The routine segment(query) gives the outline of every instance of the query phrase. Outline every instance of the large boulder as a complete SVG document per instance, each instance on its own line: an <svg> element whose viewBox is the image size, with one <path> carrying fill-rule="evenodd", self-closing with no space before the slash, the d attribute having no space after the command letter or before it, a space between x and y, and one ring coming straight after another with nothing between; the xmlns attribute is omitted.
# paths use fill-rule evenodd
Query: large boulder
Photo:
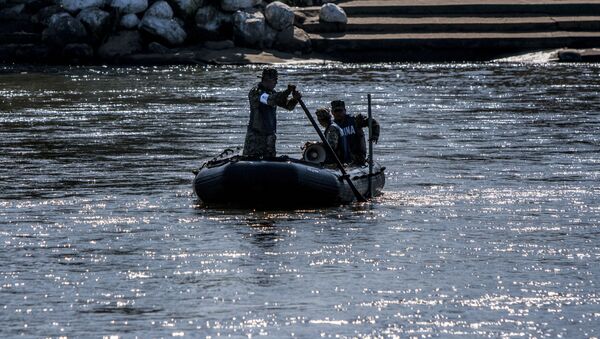
<svg viewBox="0 0 600 339"><path fill-rule="evenodd" d="M172 0L171 3L173 5L175 12L182 17L186 19L194 18L198 10L204 6L204 0Z"/></svg>
<svg viewBox="0 0 600 339"><path fill-rule="evenodd" d="M94 39L96 41L101 41L110 29L111 23L111 17L109 13L105 11L101 10L97 8L86 8L81 11L77 16L77 18L87 29L89 33Z"/></svg>
<svg viewBox="0 0 600 339"><path fill-rule="evenodd" d="M216 8L212 6L205 6L198 9L195 18L196 27L200 29L201 31L209 33L217 33L225 23L227 23L231 20L231 16L224 13L220 11Z"/></svg>
<svg viewBox="0 0 600 339"><path fill-rule="evenodd" d="M263 39L265 35L265 30L266 22L262 12L250 13L242 11L237 11L233 16L233 20L234 38L237 45L256 47L263 47Z"/></svg>
<svg viewBox="0 0 600 339"><path fill-rule="evenodd" d="M312 49L312 45L311 40L308 34L302 29L297 27L293 27L291 34L287 31L281 31L277 36L275 47L280 50L284 51L293 52L310 53Z"/></svg>
<svg viewBox="0 0 600 339"><path fill-rule="evenodd" d="M163 42L173 46L182 44L188 36L180 23L172 18L173 12L170 6L164 1L158 1L151 6L146 12L140 24L140 29Z"/></svg>
<svg viewBox="0 0 600 339"><path fill-rule="evenodd" d="M142 38L138 31L122 31L111 37L98 49L98 56L105 60L114 60L119 57L137 53L143 51Z"/></svg>
<svg viewBox="0 0 600 339"><path fill-rule="evenodd" d="M249 9L253 8L253 7L258 5L261 1L259 0L221 0L221 7L224 11L233 12L240 10Z"/></svg>
<svg viewBox="0 0 600 339"><path fill-rule="evenodd" d="M49 21L48 27L43 32L42 37L43 41L50 45L61 48L68 44L82 42L86 39L87 35L86 29L82 23L67 13L59 13L52 16Z"/></svg>
<svg viewBox="0 0 600 339"><path fill-rule="evenodd" d="M166 43L173 46L182 44L187 37L186 33L178 22L172 19L168 19L152 17L145 17L141 22L140 28L144 31Z"/></svg>
<svg viewBox="0 0 600 339"><path fill-rule="evenodd" d="M279 1L275 1L266 6L265 11L265 17L270 26L271 26L277 30L281 31L289 27L293 26L295 16L293 10L287 5Z"/></svg>
<svg viewBox="0 0 600 339"><path fill-rule="evenodd" d="M139 13L145 11L148 7L148 0L112 0L111 7L117 9L120 13L125 14Z"/></svg>
<svg viewBox="0 0 600 339"><path fill-rule="evenodd" d="M127 14L121 17L120 23L119 24L122 28L129 29L133 29L138 27L140 23L140 20L136 14L130 13L132 14Z"/></svg>
<svg viewBox="0 0 600 339"><path fill-rule="evenodd" d="M348 20L347 21L347 16L344 10L339 6L335 4L331 3L327 3L322 6L319 13L319 19L321 22L332 23L337 23L346 24Z"/></svg>
<svg viewBox="0 0 600 339"><path fill-rule="evenodd" d="M156 2L149 7L144 14L144 17L148 16L151 17L161 18L168 19L172 19L174 14L172 9L170 5L165 1L160 0Z"/></svg>
<svg viewBox="0 0 600 339"><path fill-rule="evenodd" d="M60 0L60 4L63 8L72 13L75 13L83 9L93 7L101 8L106 4L106 0Z"/></svg>

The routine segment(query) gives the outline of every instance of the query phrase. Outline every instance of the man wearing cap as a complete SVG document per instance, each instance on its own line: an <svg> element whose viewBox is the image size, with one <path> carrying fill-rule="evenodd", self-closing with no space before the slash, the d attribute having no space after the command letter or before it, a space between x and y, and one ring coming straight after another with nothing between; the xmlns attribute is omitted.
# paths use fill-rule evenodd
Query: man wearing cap
<svg viewBox="0 0 600 339"><path fill-rule="evenodd" d="M339 159L343 162L347 147L345 140L342 140L342 130L336 123L332 121L332 117L329 109L325 108L318 108L315 113L320 124L325 128L324 133L325 138ZM328 153L326 158L325 163L335 163L334 156Z"/></svg>
<svg viewBox="0 0 600 339"><path fill-rule="evenodd" d="M302 95L296 90L294 85L288 85L287 89L281 92L277 92L275 88L278 78L277 70L272 68L265 68L262 73L261 80L258 84L251 89L248 96L250 105L250 117L245 140L243 152L243 156L264 157L276 157L276 110L278 106L291 111L297 104ZM291 94L293 98L288 98Z"/></svg>
<svg viewBox="0 0 600 339"><path fill-rule="evenodd" d="M343 159L339 159L345 163L351 163L357 165L363 165L366 161L366 144L363 128L368 126L368 118L360 114L353 116L347 114L344 101L340 100L335 100L331 102L331 106L335 123L341 128L341 142L347 143L347 147ZM373 118L372 123L372 137L374 142L377 143L380 133L380 126Z"/></svg>

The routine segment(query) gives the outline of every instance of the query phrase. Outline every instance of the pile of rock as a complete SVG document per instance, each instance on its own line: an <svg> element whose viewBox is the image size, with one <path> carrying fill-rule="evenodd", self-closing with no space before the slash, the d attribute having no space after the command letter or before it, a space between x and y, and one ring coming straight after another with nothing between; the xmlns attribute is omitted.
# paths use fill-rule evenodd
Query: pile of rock
<svg viewBox="0 0 600 339"><path fill-rule="evenodd" d="M310 52L311 46L308 34L294 25L295 14L288 5L276 1L266 6L264 12L258 11L251 12L238 10L233 14L233 21L234 39L237 44L251 47L264 48L274 48L286 51L291 51Z"/></svg>
<svg viewBox="0 0 600 339"><path fill-rule="evenodd" d="M235 45L263 49L275 49L298 54L311 52L311 43L308 34L295 25L295 14L291 7L278 1L266 4L263 0L0 0L0 61L89 62L100 60L104 62L119 62L119 58L128 55L142 53L167 53L173 49L206 46L218 48L231 47ZM314 0L298 0L293 4L312 5Z"/></svg>

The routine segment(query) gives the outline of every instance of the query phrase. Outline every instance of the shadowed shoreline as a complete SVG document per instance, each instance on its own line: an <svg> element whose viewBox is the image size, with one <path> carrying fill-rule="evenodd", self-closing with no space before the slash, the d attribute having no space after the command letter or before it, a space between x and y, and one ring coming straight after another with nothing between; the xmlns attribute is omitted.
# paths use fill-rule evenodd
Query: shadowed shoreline
<svg viewBox="0 0 600 339"><path fill-rule="evenodd" d="M322 20L322 6L285 7L294 13L293 26L280 31L274 30L267 21L276 19L262 18L264 27L277 36L251 41L257 34L249 28L244 34L234 23L223 24L215 34L199 29L198 14L195 20L187 17L174 5L168 22L185 30L179 40L170 33L157 33L144 25L147 15L138 14L136 18L142 18L142 22L127 30L122 27L124 14L107 5L96 11L94 19L86 19L83 13L90 15L90 8L65 10L65 0L58 0L59 6L52 0L2 0L0 4L0 64L133 65L206 64L218 65L344 62L404 62L489 61L542 51L552 53L548 61L598 62L600 54L595 48L600 47L600 14L600 3L589 0L518 0L482 2L467 0L363 0L336 3L346 17L345 22L332 23ZM256 16L245 19L251 22L266 13L266 3L259 3L250 9L239 10L232 15L234 21L246 12ZM52 31L52 20L65 19L65 24ZM72 30L65 33L59 30L79 24L83 33ZM287 30L293 30L293 37L281 38ZM99 15L103 15L105 23L97 23Z"/></svg>

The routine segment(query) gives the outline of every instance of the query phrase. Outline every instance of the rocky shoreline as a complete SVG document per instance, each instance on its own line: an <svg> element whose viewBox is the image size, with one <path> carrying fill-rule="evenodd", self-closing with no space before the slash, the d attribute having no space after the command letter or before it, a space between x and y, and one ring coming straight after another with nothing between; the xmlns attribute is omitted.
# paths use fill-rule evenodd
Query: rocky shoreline
<svg viewBox="0 0 600 339"><path fill-rule="evenodd" d="M306 18L294 12L293 8L279 0L269 3L259 0L77 0L0 0L0 62L9 63L78 64L169 64L173 63L194 64L211 63L215 64L270 63L282 60L310 60L314 58L309 35L298 26ZM333 24L346 20L345 14L339 6L327 3L323 5L321 20ZM313 0L302 0L299 4L314 5Z"/></svg>
<svg viewBox="0 0 600 339"><path fill-rule="evenodd" d="M512 0L495 3L475 3L468 0L354 0L337 4L326 2L331 0L288 0L267 2L263 0L0 0L0 63L86 65L114 64L119 65L317 63L333 61L352 62L413 61L472 61L495 60L536 51L553 50L551 61L598 62L600 53L595 47L600 47L600 18L588 14L600 10L600 4L583 0Z"/></svg>

